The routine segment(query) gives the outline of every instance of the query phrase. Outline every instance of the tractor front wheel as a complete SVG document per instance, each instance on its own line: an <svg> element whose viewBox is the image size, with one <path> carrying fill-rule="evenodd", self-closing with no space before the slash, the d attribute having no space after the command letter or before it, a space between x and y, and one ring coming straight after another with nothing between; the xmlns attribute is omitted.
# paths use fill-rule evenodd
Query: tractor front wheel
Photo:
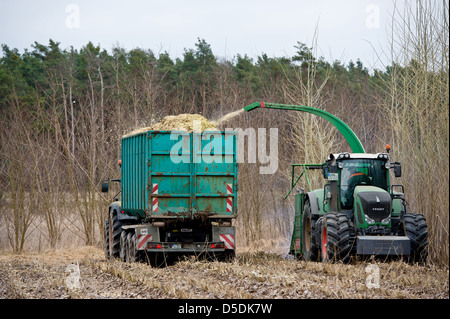
<svg viewBox="0 0 450 319"><path fill-rule="evenodd" d="M401 235L405 235L410 239L411 247L411 254L408 261L412 262L425 263L428 255L428 238L427 225L426 220L424 216L420 214L407 213L402 216L401 222Z"/></svg>
<svg viewBox="0 0 450 319"><path fill-rule="evenodd" d="M329 213L324 215L320 224L321 230L321 241L320 246L321 254L321 260L324 262L337 261L348 262L350 259L353 243L351 239L352 238L351 233L352 230L350 222L348 218L345 214L337 213Z"/></svg>

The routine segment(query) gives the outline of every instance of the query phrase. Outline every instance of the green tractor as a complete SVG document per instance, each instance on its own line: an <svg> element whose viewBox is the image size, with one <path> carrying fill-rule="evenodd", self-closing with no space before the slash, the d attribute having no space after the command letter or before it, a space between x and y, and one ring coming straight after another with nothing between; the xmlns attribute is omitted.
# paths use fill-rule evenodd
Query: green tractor
<svg viewBox="0 0 450 319"><path fill-rule="evenodd" d="M426 220L423 215L409 212L404 195L404 186L392 183L390 173L392 169L395 177L401 177L401 165L397 162L391 162L389 156L390 148L387 144L386 152L374 154L365 153L363 146L352 130L341 120L329 113L312 107L256 102L244 108L247 112L257 108L266 108L301 111L314 114L331 122L344 136L352 149L352 153L344 153L330 154L324 164L292 164L291 188L285 198L291 193L303 175L309 184L308 170L321 170L326 183L323 188L306 192L302 189L295 196L295 218L290 249L290 253L296 257L311 261L321 260L325 262L332 261L348 262L352 256L401 256L412 262L425 262L428 254L428 236Z"/></svg>

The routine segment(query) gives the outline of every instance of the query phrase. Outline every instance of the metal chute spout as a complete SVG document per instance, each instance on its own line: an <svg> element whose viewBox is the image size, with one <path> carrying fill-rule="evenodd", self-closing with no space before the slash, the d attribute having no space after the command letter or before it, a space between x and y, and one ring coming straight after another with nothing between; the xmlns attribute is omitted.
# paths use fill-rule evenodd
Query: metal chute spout
<svg viewBox="0 0 450 319"><path fill-rule="evenodd" d="M243 109L248 112L257 108L268 108L273 109L292 110L305 112L314 114L318 116L323 118L335 126L343 135L346 139L351 148L353 153L365 153L364 147L354 132L350 129L348 125L338 118L330 113L320 109L306 106L296 105L292 105L273 103L255 102L247 106Z"/></svg>
<svg viewBox="0 0 450 319"><path fill-rule="evenodd" d="M255 102L251 104L245 107L244 106L244 110L248 112L254 109L261 107L261 103L257 102Z"/></svg>

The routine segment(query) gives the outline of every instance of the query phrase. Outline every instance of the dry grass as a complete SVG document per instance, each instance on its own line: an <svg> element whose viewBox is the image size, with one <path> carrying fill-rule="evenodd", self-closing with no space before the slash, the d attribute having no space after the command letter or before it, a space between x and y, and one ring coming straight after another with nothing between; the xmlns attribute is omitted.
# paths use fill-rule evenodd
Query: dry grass
<svg viewBox="0 0 450 319"><path fill-rule="evenodd" d="M21 254L3 253L0 257L0 297L5 298L174 298L200 299L207 298L233 299L262 298L266 299L343 298L449 298L449 269L432 266L409 265L400 261L383 263L379 262L358 262L351 265L318 263L284 259L278 255L260 252L238 251L236 259L232 263L202 261L191 258L161 269L151 267L143 262L130 264L119 261L105 261L102 250L92 247L83 248L55 251L39 254L33 253ZM81 285L80 289L71 290L66 287L65 281L68 275L66 266L79 263ZM374 264L380 268L380 288L367 288L366 283L367 274L365 269L368 264Z"/></svg>

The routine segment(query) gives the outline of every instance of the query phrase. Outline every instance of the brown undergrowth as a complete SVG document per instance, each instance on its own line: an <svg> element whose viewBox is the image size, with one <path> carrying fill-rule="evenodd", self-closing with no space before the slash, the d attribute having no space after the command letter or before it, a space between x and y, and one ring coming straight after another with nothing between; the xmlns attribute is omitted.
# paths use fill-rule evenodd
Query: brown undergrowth
<svg viewBox="0 0 450 319"><path fill-rule="evenodd" d="M233 262L209 262L192 258L184 260L163 268L153 268L145 263L125 263L118 260L105 260L102 250L94 247L84 247L43 253L14 254L9 252L0 254L0 298L37 298L42 299L57 298L173 298L200 299L204 298L237 299L257 298L270 299L282 298L287 299L333 299L350 298L354 299L403 298L413 299L434 298L449 299L449 270L431 265L422 266L407 264L401 261L384 262L380 261L360 261L349 265L339 264L328 264L285 259L279 255L241 249ZM369 274L366 269L368 265L379 268L379 288L368 287L366 283ZM67 278L71 275L70 264L79 268L79 287L71 287Z"/></svg>

